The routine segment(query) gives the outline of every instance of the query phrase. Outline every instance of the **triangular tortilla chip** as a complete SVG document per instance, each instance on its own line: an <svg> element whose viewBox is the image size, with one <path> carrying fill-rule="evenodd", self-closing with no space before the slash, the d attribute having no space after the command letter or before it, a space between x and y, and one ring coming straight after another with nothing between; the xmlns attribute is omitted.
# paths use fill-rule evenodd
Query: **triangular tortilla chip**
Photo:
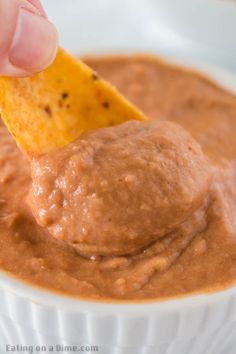
<svg viewBox="0 0 236 354"><path fill-rule="evenodd" d="M34 76L27 78L0 78L0 109L1 115L6 125L21 149L30 156L43 154L74 141L83 132L91 129L118 124L131 119L142 120L146 120L145 116L133 105L118 93L110 84L99 78L97 74L85 64L71 56L63 50L59 49L56 59L52 65L44 71Z"/></svg>

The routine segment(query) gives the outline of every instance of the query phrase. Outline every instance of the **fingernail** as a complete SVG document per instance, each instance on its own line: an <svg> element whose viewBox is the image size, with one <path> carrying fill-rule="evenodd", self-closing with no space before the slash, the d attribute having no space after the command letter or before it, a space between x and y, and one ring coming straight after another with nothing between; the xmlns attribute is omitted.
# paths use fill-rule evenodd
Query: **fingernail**
<svg viewBox="0 0 236 354"><path fill-rule="evenodd" d="M9 61L15 66L29 71L36 72L43 70L46 67L54 60L57 51L58 41L58 34L53 24L43 17L31 12L24 8L20 8L17 21L16 28L11 47L9 54Z"/></svg>

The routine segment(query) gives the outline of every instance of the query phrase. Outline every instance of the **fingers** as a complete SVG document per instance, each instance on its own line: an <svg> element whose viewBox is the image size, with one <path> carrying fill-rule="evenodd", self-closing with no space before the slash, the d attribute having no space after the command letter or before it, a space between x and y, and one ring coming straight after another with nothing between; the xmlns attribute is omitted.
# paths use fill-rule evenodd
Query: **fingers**
<svg viewBox="0 0 236 354"><path fill-rule="evenodd" d="M15 66L31 72L36 72L41 70L51 63L55 56L57 45L57 35L53 25L43 17L33 13L27 9L23 8L20 8L18 14L17 22L15 31L10 49L8 53L11 64Z"/></svg>
<svg viewBox="0 0 236 354"><path fill-rule="evenodd" d="M0 26L1 30L0 35L0 75L17 76L26 76L40 71L47 67L54 59L56 54L58 43L58 35L54 26L47 19L39 0L14 0L8 1L4 0L0 0Z"/></svg>
<svg viewBox="0 0 236 354"><path fill-rule="evenodd" d="M39 10L41 15L45 17L46 19L47 17L46 13L43 7L40 2L40 0L26 0L29 2Z"/></svg>

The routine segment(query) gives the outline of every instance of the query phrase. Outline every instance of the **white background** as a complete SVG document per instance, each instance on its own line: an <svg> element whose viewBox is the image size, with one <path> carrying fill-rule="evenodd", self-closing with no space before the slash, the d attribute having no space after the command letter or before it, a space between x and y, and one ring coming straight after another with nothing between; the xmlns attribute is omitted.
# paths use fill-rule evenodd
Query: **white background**
<svg viewBox="0 0 236 354"><path fill-rule="evenodd" d="M50 18L58 27L60 34L61 44L71 51L80 54L133 51L145 51L165 54L210 62L227 68L236 71L236 2L228 0L42 0L48 12Z"/></svg>

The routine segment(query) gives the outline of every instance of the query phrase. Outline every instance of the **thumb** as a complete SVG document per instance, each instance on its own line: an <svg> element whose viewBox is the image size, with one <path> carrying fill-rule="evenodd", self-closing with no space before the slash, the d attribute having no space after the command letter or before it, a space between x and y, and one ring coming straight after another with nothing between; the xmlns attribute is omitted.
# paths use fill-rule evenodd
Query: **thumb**
<svg viewBox="0 0 236 354"><path fill-rule="evenodd" d="M25 76L33 74L46 68L54 59L56 54L58 43L58 35L54 25L47 20L43 9L38 0L14 0L8 1L4 0L0 0L0 26L1 30L0 39L0 74L10 76Z"/></svg>

